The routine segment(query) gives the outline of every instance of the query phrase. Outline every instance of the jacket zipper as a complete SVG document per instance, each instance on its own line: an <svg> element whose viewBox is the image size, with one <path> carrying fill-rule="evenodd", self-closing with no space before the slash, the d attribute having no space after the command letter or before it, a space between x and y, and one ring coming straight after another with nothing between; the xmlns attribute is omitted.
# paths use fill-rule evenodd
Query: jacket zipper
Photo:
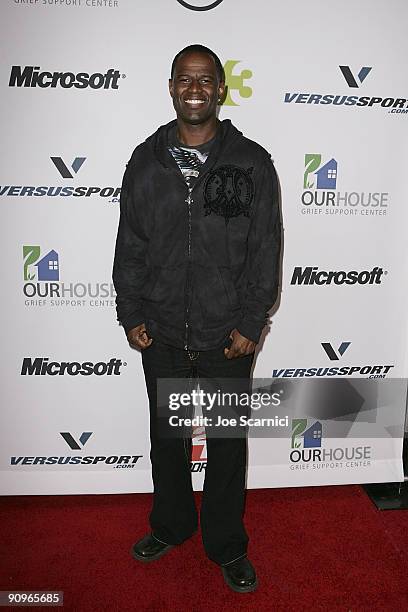
<svg viewBox="0 0 408 612"><path fill-rule="evenodd" d="M192 228L192 222L191 205L194 201L191 196L192 192L203 179L207 172L203 174L201 169L200 173L192 188L187 185L188 193L185 203L187 204L188 214L188 240L187 253L188 259L187 276L187 280L185 293L186 303L184 329L184 349L188 351L189 347L188 345L189 339L189 304L190 296L189 292L190 288L191 270L191 250ZM185 186L186 184L185 180L177 166L177 175L183 182ZM172 163L176 164L175 161L169 153ZM203 166L207 166L208 158L207 159Z"/></svg>
<svg viewBox="0 0 408 612"><path fill-rule="evenodd" d="M192 263L191 258L192 230L192 213L191 206L194 202L191 196L194 190L204 177L204 176L201 172L199 176L192 187L188 185L188 195L185 201L187 203L188 211L188 246L187 250L188 260L187 274L186 299L185 324L184 347L185 351L189 349L188 343L189 341L189 306L190 294L191 266Z"/></svg>
<svg viewBox="0 0 408 612"><path fill-rule="evenodd" d="M187 203L188 213L188 237L187 254L188 258L187 275L187 282L185 295L186 297L185 325L184 349L188 351L189 333L189 308L190 292L191 266L191 245L192 223L191 205L193 201L191 197L192 188L188 186L188 195L185 201Z"/></svg>

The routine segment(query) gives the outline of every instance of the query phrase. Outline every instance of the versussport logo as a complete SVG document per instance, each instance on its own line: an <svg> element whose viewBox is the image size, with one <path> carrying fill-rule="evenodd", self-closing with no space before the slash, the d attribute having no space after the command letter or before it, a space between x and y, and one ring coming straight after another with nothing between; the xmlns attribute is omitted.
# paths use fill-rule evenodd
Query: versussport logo
<svg viewBox="0 0 408 612"><path fill-rule="evenodd" d="M293 105L297 104L316 105L345 106L358 110L362 108L378 108L383 109L388 113L395 115L408 113L408 99L404 97L387 96L389 97L376 96L339 95L332 93L311 93L287 92L284 96L284 103ZM358 88L366 79L370 73L371 76L372 67L364 66L358 70L357 76L354 76L354 71L348 66L341 65L339 67L339 76L341 75L350 88Z"/></svg>
<svg viewBox="0 0 408 612"><path fill-rule="evenodd" d="M189 0L188 2L184 0L177 0L177 2L185 8L190 10L197 11L207 11L216 8L224 0L215 0L209 3L208 0Z"/></svg>
<svg viewBox="0 0 408 612"><path fill-rule="evenodd" d="M121 76L120 71L110 68L103 73L99 72L92 73L84 72L75 73L70 71L63 72L55 71L42 71L40 66L24 66L14 65L11 69L9 84L10 87L39 88L57 88L69 89L73 88L78 89L112 89L116 90L120 87L118 83Z"/></svg>
<svg viewBox="0 0 408 612"><path fill-rule="evenodd" d="M52 186L43 184L41 185L0 185L0 196L35 197L88 197L97 196L106 199L110 203L115 203L119 202L121 188L110 186L84 186L62 185ZM72 180L80 170L86 160L86 157L75 157L72 163L66 162L62 157L52 156L50 159L57 174L60 178Z"/></svg>
<svg viewBox="0 0 408 612"><path fill-rule="evenodd" d="M366 363L357 365L329 366L320 366L300 368L292 368L272 369L272 378L301 378L320 377L324 378L329 377L349 377L368 378L372 379L379 378L386 378L390 371L395 366L392 364L369 364ZM349 349L351 341L342 341L337 347L331 343L322 341L321 346L327 358L331 361L340 361L343 356Z"/></svg>
<svg viewBox="0 0 408 612"><path fill-rule="evenodd" d="M291 470L304 469L345 469L366 467L370 466L370 460L372 457L372 446L349 446L330 448L323 448L322 442L323 438L323 426L321 422L317 420L310 423L308 419L302 418L294 418L292 422L291 448L289 457Z"/></svg>
<svg viewBox="0 0 408 612"><path fill-rule="evenodd" d="M21 375L26 376L61 376L65 375L72 376L92 376L90 375L103 376L120 375L122 366L126 366L127 363L118 358L113 357L108 361L93 362L89 361L80 362L74 361L53 361L48 357L24 357L22 362Z"/></svg>
<svg viewBox="0 0 408 612"><path fill-rule="evenodd" d="M76 157L73 161L69 168L61 157L51 157L50 159L54 164L62 178L73 178L77 173L85 161L86 161L86 157ZM70 171L72 170L74 174Z"/></svg>
<svg viewBox="0 0 408 612"><path fill-rule="evenodd" d="M359 83L362 84L365 79L371 71L373 67L362 67L359 72L356 78L353 74L349 66L339 66L340 69L349 87L355 88L359 88Z"/></svg>
<svg viewBox="0 0 408 612"><path fill-rule="evenodd" d="M307 153L304 158L303 179L303 190L300 197L300 209L302 214L349 216L383 216L387 214L389 203L389 192L358 191L350 189L346 191L338 191L339 177L339 162L333 157L329 157L324 161L321 153Z"/></svg>
<svg viewBox="0 0 408 612"><path fill-rule="evenodd" d="M104 282L81 282L77 279L73 282L60 282L60 257L58 252L54 249L46 251L45 255L41 255L42 251L40 245L23 245L23 276L24 282L22 288L26 307L43 307L47 306L67 308L90 307L115 307L115 299L116 294L112 283Z"/></svg>
<svg viewBox="0 0 408 612"><path fill-rule="evenodd" d="M326 342L321 343L322 347L330 360L335 361L339 360L342 355L344 354L351 344L351 342L344 341L338 346L337 351L330 343Z"/></svg>
<svg viewBox="0 0 408 612"><path fill-rule="evenodd" d="M88 470L90 466L102 469L106 469L106 465L118 469L132 469L144 455L135 455L120 453L113 455L88 455L82 454L78 455L62 455L46 456L42 455L34 456L11 456L10 461L11 466L22 466L26 469L27 466L37 467L52 466L51 469L57 469L60 465L62 469L66 469L66 465L73 466L86 466ZM82 451L92 436L94 432L84 432L78 437L70 432L60 432L61 437L65 443L71 450Z"/></svg>
<svg viewBox="0 0 408 612"><path fill-rule="evenodd" d="M368 285L378 285L382 283L383 277L387 275L387 271L384 271L382 267L375 266L370 270L361 270L363 271L353 270L348 271L342 270L333 270L329 271L321 270L316 266L308 266L304 267L296 266L293 271L290 285L316 286L331 285L343 286Z"/></svg>

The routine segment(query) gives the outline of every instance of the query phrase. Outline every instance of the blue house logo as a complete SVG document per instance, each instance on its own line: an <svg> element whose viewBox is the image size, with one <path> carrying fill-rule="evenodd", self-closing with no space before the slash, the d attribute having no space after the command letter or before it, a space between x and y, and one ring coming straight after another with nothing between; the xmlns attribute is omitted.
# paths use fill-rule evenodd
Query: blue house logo
<svg viewBox="0 0 408 612"><path fill-rule="evenodd" d="M24 274L24 281L32 281L37 277L37 281L59 281L59 257L57 252L52 249L40 259L41 250L39 246L23 246ZM37 268L37 273L33 272L33 268Z"/></svg>
<svg viewBox="0 0 408 612"><path fill-rule="evenodd" d="M320 448L322 439L322 425L319 421L315 421L312 425L308 427L308 419L292 419L292 433L291 448L299 449L300 448Z"/></svg>
<svg viewBox="0 0 408 612"><path fill-rule="evenodd" d="M317 189L332 190L336 189L337 177L337 161L333 158L322 165L321 154L305 154L305 166L303 188L306 189Z"/></svg>
<svg viewBox="0 0 408 612"><path fill-rule="evenodd" d="M40 261L35 264L38 270L37 275L39 281L59 281L59 261L57 252L54 250L52 250L44 256Z"/></svg>

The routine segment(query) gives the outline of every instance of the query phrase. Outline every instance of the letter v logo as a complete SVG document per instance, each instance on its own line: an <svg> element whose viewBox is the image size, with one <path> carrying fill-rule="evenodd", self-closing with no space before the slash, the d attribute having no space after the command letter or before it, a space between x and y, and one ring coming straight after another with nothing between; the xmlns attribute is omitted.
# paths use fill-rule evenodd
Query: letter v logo
<svg viewBox="0 0 408 612"><path fill-rule="evenodd" d="M63 178L73 178L74 176L70 171L64 162L61 157L52 157L50 158ZM77 173L83 164L86 159L85 157L76 157L72 163L71 168L75 174Z"/></svg>
<svg viewBox="0 0 408 612"><path fill-rule="evenodd" d="M340 69L348 85L353 88L358 88L359 86L356 79L352 73L349 66L339 66ZM359 72L357 77L361 85L365 79L368 75L372 69L372 67L362 67Z"/></svg>
<svg viewBox="0 0 408 612"><path fill-rule="evenodd" d="M345 352L349 346L350 346L351 342L342 342L337 350L338 354L335 351L330 343L321 343L322 346L330 360L339 360L340 358Z"/></svg>
<svg viewBox="0 0 408 612"><path fill-rule="evenodd" d="M82 448L69 432L60 432L60 434L72 450L79 450ZM92 434L94 432L83 432L80 437L79 441L83 448Z"/></svg>

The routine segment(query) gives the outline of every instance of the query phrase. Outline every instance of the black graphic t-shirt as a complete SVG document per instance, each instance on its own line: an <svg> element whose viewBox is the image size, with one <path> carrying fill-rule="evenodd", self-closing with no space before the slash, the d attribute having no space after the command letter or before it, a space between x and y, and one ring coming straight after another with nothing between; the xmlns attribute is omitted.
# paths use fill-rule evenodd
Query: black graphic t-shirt
<svg viewBox="0 0 408 612"><path fill-rule="evenodd" d="M191 147L181 143L177 138L176 127L175 127L169 132L168 149L174 158L182 173L189 189L191 191L197 178L198 178L201 166L205 163L215 139L215 137L204 144Z"/></svg>

